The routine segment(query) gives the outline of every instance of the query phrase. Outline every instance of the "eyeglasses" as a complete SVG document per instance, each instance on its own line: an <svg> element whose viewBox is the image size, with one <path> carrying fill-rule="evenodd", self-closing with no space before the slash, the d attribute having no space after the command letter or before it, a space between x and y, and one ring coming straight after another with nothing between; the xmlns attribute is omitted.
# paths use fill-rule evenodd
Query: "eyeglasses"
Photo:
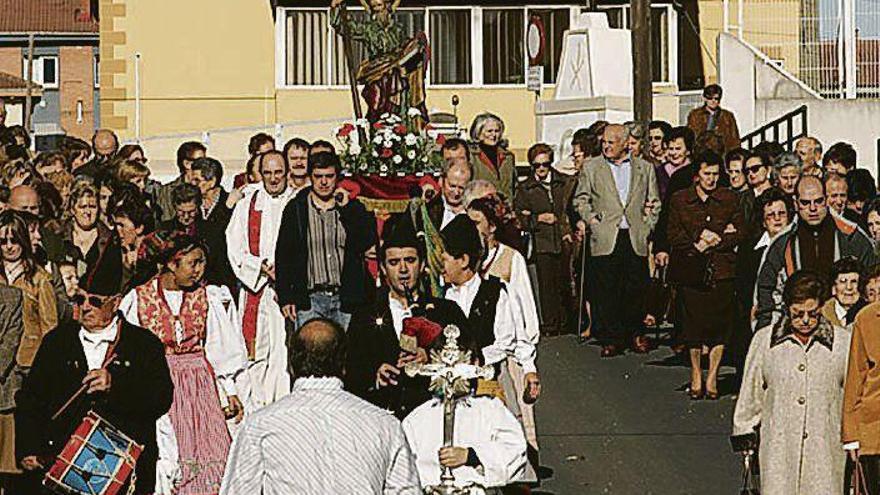
<svg viewBox="0 0 880 495"><path fill-rule="evenodd" d="M717 96L705 96L703 97L707 100L719 101L721 100L721 96L715 95Z"/></svg>
<svg viewBox="0 0 880 495"><path fill-rule="evenodd" d="M763 165L754 165L752 166L744 168L747 173L757 173L766 166Z"/></svg>
<svg viewBox="0 0 880 495"><path fill-rule="evenodd" d="M5 245L18 245L18 244L17 240L11 237L7 237L3 238L0 238L0 246Z"/></svg>
<svg viewBox="0 0 880 495"><path fill-rule="evenodd" d="M664 136L651 136L649 137L650 141L662 141L663 137Z"/></svg>
<svg viewBox="0 0 880 495"><path fill-rule="evenodd" d="M791 319L798 320L803 320L805 316L811 321L815 321L821 313L821 308L817 308L813 310L805 310L799 311L789 310L789 314Z"/></svg>
<svg viewBox="0 0 880 495"><path fill-rule="evenodd" d="M71 299L72 303L82 306L86 303L90 306L95 308L99 308L103 306L107 301L110 297L104 297L93 295L87 295L83 293L76 293Z"/></svg>
<svg viewBox="0 0 880 495"><path fill-rule="evenodd" d="M798 199L799 206L806 208L814 206L816 207L820 207L824 206L826 199L824 196L811 200L807 199Z"/></svg>
<svg viewBox="0 0 880 495"><path fill-rule="evenodd" d="M778 219L787 218L787 212L782 212L778 211L776 212L769 212L764 214L764 218L767 219Z"/></svg>
<svg viewBox="0 0 880 495"><path fill-rule="evenodd" d="M552 162L547 161L549 162L534 162L533 161L532 166L536 168L547 167L551 167L552 163Z"/></svg>

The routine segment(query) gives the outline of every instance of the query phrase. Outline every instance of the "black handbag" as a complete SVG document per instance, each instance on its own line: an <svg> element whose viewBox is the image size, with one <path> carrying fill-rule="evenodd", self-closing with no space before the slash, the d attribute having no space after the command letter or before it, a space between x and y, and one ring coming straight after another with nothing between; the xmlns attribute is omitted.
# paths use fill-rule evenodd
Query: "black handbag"
<svg viewBox="0 0 880 495"><path fill-rule="evenodd" d="M714 267L709 256L702 253L691 254L677 253L671 253L669 263L669 279L674 283L678 285L699 288L711 288L714 284Z"/></svg>
<svg viewBox="0 0 880 495"><path fill-rule="evenodd" d="M759 436L759 429L754 432L740 435L735 435L730 437L731 446L734 452L742 454L743 465L742 484L740 495L760 495L760 489L758 480L759 472L757 460L758 456Z"/></svg>
<svg viewBox="0 0 880 495"><path fill-rule="evenodd" d="M670 317L672 309L673 290L667 281L667 267L657 267L654 271L646 291L645 300L645 313L654 316L655 320L655 326L660 326L664 323L670 321Z"/></svg>

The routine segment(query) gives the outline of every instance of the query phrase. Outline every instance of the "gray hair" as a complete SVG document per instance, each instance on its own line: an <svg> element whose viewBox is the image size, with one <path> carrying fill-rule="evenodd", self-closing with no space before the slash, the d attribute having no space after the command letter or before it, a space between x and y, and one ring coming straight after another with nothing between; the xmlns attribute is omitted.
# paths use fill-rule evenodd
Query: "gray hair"
<svg viewBox="0 0 880 495"><path fill-rule="evenodd" d="M474 200L493 194L497 194L497 188L493 183L487 180L477 179L468 183L465 188L463 194L463 202L466 207Z"/></svg>
<svg viewBox="0 0 880 495"><path fill-rule="evenodd" d="M498 116L489 112L485 112L476 116L470 127L469 134L472 141L478 144L479 140L479 137L487 123L491 121L494 121L498 123L500 127L500 135L503 136L505 129L505 125L502 119Z"/></svg>
<svg viewBox="0 0 880 495"><path fill-rule="evenodd" d="M790 152L785 152L779 156L773 166L774 173L777 175L785 168L790 167L796 167L799 174L802 172L803 164L800 158L797 154Z"/></svg>
<svg viewBox="0 0 880 495"><path fill-rule="evenodd" d="M216 180L216 186L220 186L223 174L223 168L221 163L216 159L208 157L201 157L192 162L191 168L192 172L199 171L205 180Z"/></svg>

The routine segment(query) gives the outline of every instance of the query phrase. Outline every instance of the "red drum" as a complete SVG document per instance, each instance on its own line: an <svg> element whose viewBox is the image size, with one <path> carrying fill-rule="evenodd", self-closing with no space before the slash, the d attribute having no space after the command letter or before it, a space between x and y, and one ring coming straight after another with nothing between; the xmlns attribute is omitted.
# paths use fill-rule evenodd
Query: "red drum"
<svg viewBox="0 0 880 495"><path fill-rule="evenodd" d="M134 473L137 460L143 450L143 446L138 444L91 410L76 429L43 480L43 484L54 492L66 495L115 495L120 493ZM136 480L131 479L131 487Z"/></svg>

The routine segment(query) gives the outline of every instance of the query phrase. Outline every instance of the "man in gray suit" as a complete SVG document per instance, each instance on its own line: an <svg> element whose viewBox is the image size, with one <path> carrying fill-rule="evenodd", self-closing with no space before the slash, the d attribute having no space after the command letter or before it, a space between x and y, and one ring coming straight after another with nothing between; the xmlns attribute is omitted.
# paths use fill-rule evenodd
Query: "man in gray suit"
<svg viewBox="0 0 880 495"><path fill-rule="evenodd" d="M590 228L590 261L592 305L595 335L602 345L602 357L610 357L618 354L631 342L635 352L647 352L651 345L645 336L636 333L644 315L642 299L648 279L647 263L648 237L656 222L660 211L660 202L657 183L653 167L647 161L631 156L627 148L627 132L622 125L614 124L607 126L602 137L602 155L587 162L580 172L573 200L575 210Z"/></svg>

